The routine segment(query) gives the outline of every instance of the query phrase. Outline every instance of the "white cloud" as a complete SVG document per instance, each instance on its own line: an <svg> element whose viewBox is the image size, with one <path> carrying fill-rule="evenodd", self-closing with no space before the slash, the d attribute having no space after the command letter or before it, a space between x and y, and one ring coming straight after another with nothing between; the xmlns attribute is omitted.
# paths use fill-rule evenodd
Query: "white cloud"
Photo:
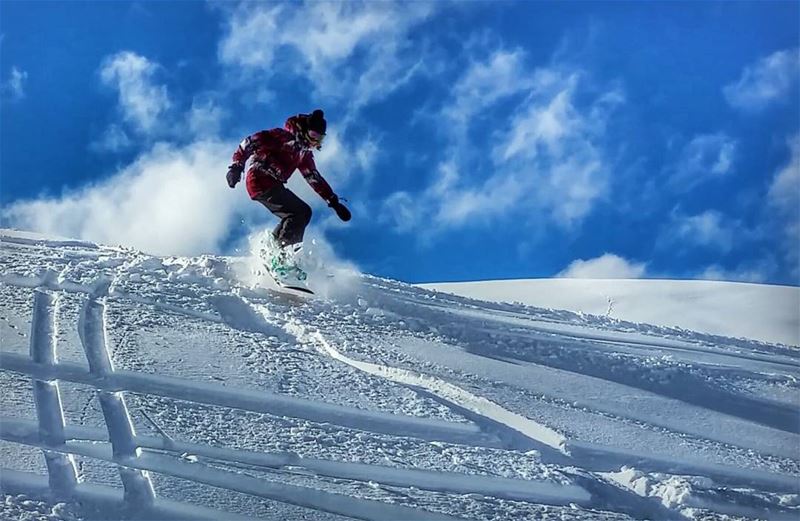
<svg viewBox="0 0 800 521"><path fill-rule="evenodd" d="M560 272L556 277L573 278L600 279L630 279L641 278L645 275L646 267L646 263L640 263L632 262L614 254L606 253L599 257L587 260L579 259L570 263L569 266Z"/></svg>
<svg viewBox="0 0 800 521"><path fill-rule="evenodd" d="M381 222L386 223L393 227L396 231L403 232L407 232L412 230L417 227L420 222L421 215L414 197L407 192L400 191L392 194L383 201L381 207L379 214Z"/></svg>
<svg viewBox="0 0 800 521"><path fill-rule="evenodd" d="M6 82L4 82L1 89L5 97L12 101L18 101L25 98L25 87L28 77L28 73L15 67L11 67L10 76Z"/></svg>
<svg viewBox="0 0 800 521"><path fill-rule="evenodd" d="M519 113L513 121L507 138L499 150L504 161L516 156L527 157L534 157L540 153L539 147L543 146L552 152L558 152L563 139L571 133L580 131L581 118L573 105L572 100L577 80L577 74L563 79L562 88L554 95L538 103L530 103L526 111Z"/></svg>
<svg viewBox="0 0 800 521"><path fill-rule="evenodd" d="M711 280L758 283L763 283L767 281L769 272L765 270L763 266L748 266L731 269L727 269L717 263L706 268L695 277L701 280Z"/></svg>
<svg viewBox="0 0 800 521"><path fill-rule="evenodd" d="M800 210L800 134L792 137L788 143L790 150L790 157L786 164L780 168L773 178L768 193L768 197L771 204L789 214L795 213Z"/></svg>
<svg viewBox="0 0 800 521"><path fill-rule="evenodd" d="M783 228L785 240L784 244L786 257L791 267L791 272L796 281L800 283L800 134L794 136L789 140L790 156L786 164L777 171L772 180L768 192L768 203L778 216Z"/></svg>
<svg viewBox="0 0 800 521"><path fill-rule="evenodd" d="M425 218L418 220L428 231L490 222L494 218L525 211L532 220L548 220L566 228L578 225L607 193L610 174L601 148L605 128L614 109L625 100L617 88L578 102L578 94L588 81L580 71L567 71L554 67L526 70L520 52L498 51L490 54L484 62L475 61L453 85L450 103L442 109L442 115L454 123L448 130L451 143L446 157L439 165L429 186L414 198ZM499 100L518 93L525 96L513 106L510 117L493 115L495 121L508 120L507 124L499 127L491 138L498 144L486 151L486 145L470 141L468 129ZM489 158L490 164L478 166L478 161Z"/></svg>
<svg viewBox="0 0 800 521"><path fill-rule="evenodd" d="M348 105L356 109L373 101L385 98L419 71L421 61L419 49L414 53L414 42L407 34L425 20L437 7L432 3L414 2L410 3L366 2L307 2L290 5L243 4L229 14L227 33L219 44L218 55L222 63L236 67L249 74L259 73L271 76L275 68L292 72L309 80L317 93L325 97L348 100Z"/></svg>
<svg viewBox="0 0 800 521"><path fill-rule="evenodd" d="M578 105L576 98L582 79L579 72L560 73L550 70L545 72L537 71L539 77L547 78L545 82L537 81L537 87L525 105L520 107L494 153L499 167L513 171L526 189L526 197L533 199L562 227L571 227L586 217L595 205L607 192L610 180L610 174L601 147L604 132L612 111L624 101L622 94L614 87L586 105Z"/></svg>
<svg viewBox="0 0 800 521"><path fill-rule="evenodd" d="M211 100L201 101L194 99L192 105L187 114L187 121L189 130L194 136L201 137L213 137L219 135L223 120L228 116L228 112Z"/></svg>
<svg viewBox="0 0 800 521"><path fill-rule="evenodd" d="M374 150L374 144L368 139L357 145L350 146L344 141L343 137L336 128L331 128L327 133L324 144L321 150L314 153L314 158L319 170L324 173L326 178L337 184L345 184L357 171L371 168L373 158L369 150Z"/></svg>
<svg viewBox="0 0 800 521"><path fill-rule="evenodd" d="M452 91L453 101L442 109L442 115L450 121L463 127L469 123L472 117L504 98L531 89L534 78L521 76L519 72L525 69L524 54L521 50L509 51L500 49L494 52L484 61L473 61L462 77L456 82Z"/></svg>
<svg viewBox="0 0 800 521"><path fill-rule="evenodd" d="M669 180L670 185L678 192L686 192L711 179L724 177L733 171L733 163L736 156L737 142L723 133L697 135L685 145L676 163L671 169Z"/></svg>
<svg viewBox="0 0 800 521"><path fill-rule="evenodd" d="M708 210L696 215L683 215L677 212L673 212L672 218L664 238L667 244L694 245L712 248L725 252L731 251L736 239L742 235L744 231L738 222L727 218L718 211Z"/></svg>
<svg viewBox="0 0 800 521"><path fill-rule="evenodd" d="M238 8L228 20L228 35L219 43L218 54L221 62L247 68L254 68L267 69L271 66L279 40L276 40L282 32L278 26L278 19L283 13L283 6L260 6L251 4Z"/></svg>
<svg viewBox="0 0 800 521"><path fill-rule="evenodd" d="M123 244L156 254L198 254L218 251L222 240L227 236L236 215L250 204L242 190L230 190L225 183L224 174L235 143L200 142L181 148L173 148L161 143L112 177L97 184L61 196L14 202L3 210L3 219L17 228L111 244Z"/></svg>
<svg viewBox="0 0 800 521"><path fill-rule="evenodd" d="M694 278L705 280L715 280L758 283L765 283L775 276L780 271L778 262L773 254L768 254L758 259L742 261L732 267L725 267L719 264L712 264L694 275Z"/></svg>
<svg viewBox="0 0 800 521"><path fill-rule="evenodd" d="M515 175L504 175L492 177L489 182L479 186L463 186L457 168L451 161L440 165L440 178L426 192L420 206L424 208L437 208L432 221L428 226L443 227L458 226L485 216L495 215L504 211L508 211L524 197L525 187L522 180Z"/></svg>
<svg viewBox="0 0 800 521"><path fill-rule="evenodd" d="M800 49L795 48L779 51L761 59L754 64L745 67L738 81L724 87L723 91L727 100L733 107L748 110L757 110L763 108L772 102L779 101L787 95L800 74Z"/></svg>
<svg viewBox="0 0 800 521"><path fill-rule="evenodd" d="M154 77L159 68L158 65L141 56L129 51L123 51L106 58L101 66L100 75L103 83L117 90L120 108L124 118L138 130L147 133L155 129L161 116L170 108L171 103L166 86L155 84Z"/></svg>
<svg viewBox="0 0 800 521"><path fill-rule="evenodd" d="M553 219L563 227L571 227L588 216L597 201L606 194L609 182L608 173L603 164L599 153L591 146L584 150L575 149L575 157L561 157L558 163L552 167L545 180L547 183L537 195L549 210Z"/></svg>
<svg viewBox="0 0 800 521"><path fill-rule="evenodd" d="M132 142L125 130L118 125L113 124L107 128L100 139L96 140L90 144L89 148L94 151L99 152L109 151L112 152L117 152L125 149L131 146Z"/></svg>

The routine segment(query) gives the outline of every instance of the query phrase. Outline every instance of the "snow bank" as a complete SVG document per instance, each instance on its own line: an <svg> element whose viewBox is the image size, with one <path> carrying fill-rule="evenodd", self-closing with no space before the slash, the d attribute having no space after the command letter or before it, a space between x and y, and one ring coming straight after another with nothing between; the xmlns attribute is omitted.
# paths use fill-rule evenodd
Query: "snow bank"
<svg viewBox="0 0 800 521"><path fill-rule="evenodd" d="M633 322L680 328L706 333L800 346L800 288L795 287L720 281L629 279L549 279L509 280L420 284L425 288L482 300L498 302L516 302L541 308L560 309L595 315L601 315Z"/></svg>
<svg viewBox="0 0 800 521"><path fill-rule="evenodd" d="M682 283L643 280L639 290L624 294L625 281L609 281L615 293L599 293L606 317L469 300L359 273L318 237L308 237L303 255L318 294L311 297L277 289L260 271L259 257L154 257L131 249L0 231L0 382L5 390L0 425L0 518L161 519L432 519L721 519L728 515L764 519L797 519L800 512L798 441L800 351L787 347L615 320L621 311L662 310L665 324L715 306L733 323L749 318L726 290L752 286L707 285L675 296ZM675 307L647 302L664 283L672 287ZM564 281L555 280L549 297L569 297ZM571 298L594 296L587 288L576 288ZM785 305L772 293L773 316ZM255 253L264 235L251 237Z"/></svg>

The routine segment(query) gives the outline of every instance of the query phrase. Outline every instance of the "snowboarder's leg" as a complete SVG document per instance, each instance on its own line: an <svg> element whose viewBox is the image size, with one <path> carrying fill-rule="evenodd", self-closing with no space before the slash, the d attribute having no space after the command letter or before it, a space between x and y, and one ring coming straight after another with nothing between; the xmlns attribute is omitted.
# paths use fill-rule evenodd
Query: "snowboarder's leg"
<svg viewBox="0 0 800 521"><path fill-rule="evenodd" d="M263 259L269 272L280 285L287 286L295 286L306 281L307 275L298 262L298 256L305 230L311 218L311 208L292 192L283 186L279 186L255 198L275 215L281 219L272 234L274 243L268 247L266 252L262 252Z"/></svg>
<svg viewBox="0 0 800 521"><path fill-rule="evenodd" d="M266 207L275 215L281 219L273 232L276 241L282 246L290 245L302 242L305 229L311 220L312 212L311 207L288 189L281 185L255 198Z"/></svg>

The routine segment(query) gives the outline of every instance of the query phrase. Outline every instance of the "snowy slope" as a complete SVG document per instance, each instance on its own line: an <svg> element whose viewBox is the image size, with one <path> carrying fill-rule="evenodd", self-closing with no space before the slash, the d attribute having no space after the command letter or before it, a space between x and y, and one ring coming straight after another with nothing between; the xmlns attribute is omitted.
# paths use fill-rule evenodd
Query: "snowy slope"
<svg viewBox="0 0 800 521"><path fill-rule="evenodd" d="M800 513L798 399L799 360L795 348L573 313L470 300L347 271L324 258L333 277L316 276L320 298L279 291L260 274L252 258L153 257L129 249L1 231L0 324L1 353L0 484L4 498L1 519L323 519L734 519L747 518L796 519Z"/></svg>
<svg viewBox="0 0 800 521"><path fill-rule="evenodd" d="M557 278L549 279L509 280L424 284L420 287L493 302L516 302L535 307L558 309L610 317L628 321L688 329L707 333L800 346L800 288L796 287L717 281L633 279L583 279Z"/></svg>

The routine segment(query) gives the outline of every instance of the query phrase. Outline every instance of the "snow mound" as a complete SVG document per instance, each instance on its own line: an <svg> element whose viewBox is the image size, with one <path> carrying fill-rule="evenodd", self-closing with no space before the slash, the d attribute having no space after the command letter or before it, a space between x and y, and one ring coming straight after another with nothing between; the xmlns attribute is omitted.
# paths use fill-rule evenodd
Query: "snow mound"
<svg viewBox="0 0 800 521"><path fill-rule="evenodd" d="M314 297L279 288L257 273L253 257L155 257L130 249L0 230L0 490L4 501L0 517L12 519L270 519L369 520L624 519L737 518L795 519L799 516L800 362L795 348L560 310L470 300L364 274L336 258L324 242L309 242L309 263L330 274Z"/></svg>
<svg viewBox="0 0 800 521"><path fill-rule="evenodd" d="M800 347L800 288L796 287L734 282L696 280L612 279L578 279L558 278L552 279L507 280L470 282L421 284L421 287L477 299L498 302L513 302L541 308L558 309L639 323L645 323L667 327L676 327L710 334L751 339Z"/></svg>

